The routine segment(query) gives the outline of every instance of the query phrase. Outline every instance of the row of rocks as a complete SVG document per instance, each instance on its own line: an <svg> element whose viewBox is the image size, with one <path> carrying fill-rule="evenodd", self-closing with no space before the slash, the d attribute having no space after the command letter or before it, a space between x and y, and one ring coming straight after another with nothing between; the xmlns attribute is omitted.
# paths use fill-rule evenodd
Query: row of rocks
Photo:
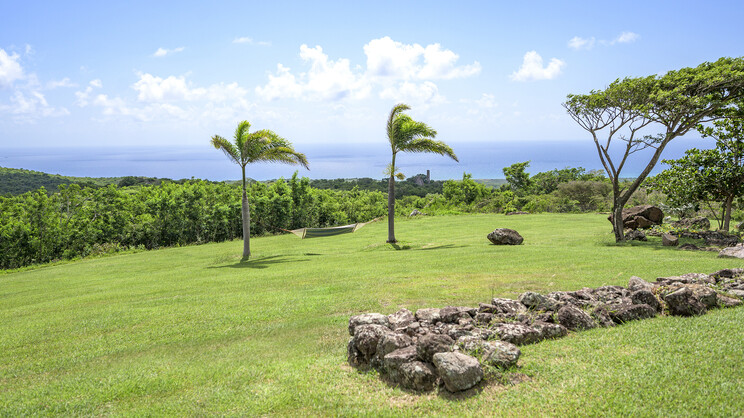
<svg viewBox="0 0 744 418"><path fill-rule="evenodd" d="M405 308L391 315L369 313L350 317L348 329L351 338L348 343L347 354L350 365L360 370L376 369L391 384L413 391L430 391L442 386L451 393L470 389L482 381L488 370L505 370L515 367L521 354L518 346L565 336L571 331L613 326L662 314L687 316L702 315L712 308L739 306L744 298L744 269L726 269L710 274L691 273L680 276L658 278L654 284L637 277L631 277L628 286L606 286L569 291L552 292L546 295L526 291L516 300L497 298L476 307L423 308L413 313Z"/></svg>
<svg viewBox="0 0 744 418"><path fill-rule="evenodd" d="M624 228L634 229L647 229L655 225L659 225L663 222L664 216L662 211L660 208L650 205L641 205L621 210L624 226ZM614 224L614 214L611 214L607 219Z"/></svg>

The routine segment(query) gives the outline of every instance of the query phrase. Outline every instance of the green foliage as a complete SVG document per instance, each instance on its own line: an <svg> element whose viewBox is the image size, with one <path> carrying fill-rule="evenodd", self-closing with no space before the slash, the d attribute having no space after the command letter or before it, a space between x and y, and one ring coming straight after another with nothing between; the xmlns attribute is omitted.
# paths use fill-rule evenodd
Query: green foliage
<svg viewBox="0 0 744 418"><path fill-rule="evenodd" d="M508 167L503 168L503 172L506 178L508 189L520 195L526 194L531 186L530 175L524 170L529 167L530 161L515 163Z"/></svg>
<svg viewBox="0 0 744 418"><path fill-rule="evenodd" d="M309 184L314 188L321 189L344 190L350 191L355 188L359 190L376 191L387 193L389 184L389 178L378 180L370 178L356 178L354 179L312 179ZM397 181L395 187L395 198L399 199L405 196L414 196L423 197L428 194L437 193L442 193L444 181L434 180L426 180L426 174L418 174L407 178L403 181Z"/></svg>
<svg viewBox="0 0 744 418"><path fill-rule="evenodd" d="M737 265L710 252L687 252L661 246L659 238L617 246L606 232L606 215L545 215L526 216L480 215L425 217L397 220L408 249L397 251L383 242L387 226L382 222L330 239L300 240L293 236L261 236L252 260L240 263L240 243L235 241L112 256L11 273L1 273L0 337L0 411L3 416L463 416L739 416L744 409L741 387L744 373L744 308L716 309L701 317L685 318L662 316L615 327L573 333L565 338L522 346L517 372L527 376L517 384L489 384L461 396L437 392L420 395L389 386L372 373L358 373L346 365L349 316L367 312L391 314L401 310L450 306L476 306L494 297L515 298L526 290L542 293L612 285L626 285L632 274L648 280L691 272L708 273ZM498 226L517 229L526 241L520 246L492 246L484 236Z"/></svg>
<svg viewBox="0 0 744 418"><path fill-rule="evenodd" d="M78 184L82 186L95 187L99 187L118 183L122 178L101 178L79 177L62 176L29 170L0 167L0 195L10 194L15 195L37 190L42 187L51 192L57 189L58 186L64 184Z"/></svg>

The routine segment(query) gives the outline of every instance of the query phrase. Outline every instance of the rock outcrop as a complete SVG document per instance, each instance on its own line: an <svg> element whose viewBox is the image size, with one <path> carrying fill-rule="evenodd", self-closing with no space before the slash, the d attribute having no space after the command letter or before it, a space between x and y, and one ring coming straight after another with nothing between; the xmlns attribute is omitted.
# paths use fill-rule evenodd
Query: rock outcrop
<svg viewBox="0 0 744 418"><path fill-rule="evenodd" d="M644 229L649 228L654 225L659 225L663 222L664 216L662 211L657 207L650 205L642 205L629 208L623 209L622 214L624 228L636 229L640 228ZM614 214L608 217L609 222L613 222Z"/></svg>
<svg viewBox="0 0 744 418"><path fill-rule="evenodd" d="M712 274L695 273L657 278L654 283L632 276L627 286L604 286L573 291L558 291L544 295L534 292L524 292L518 300L495 298L488 303L481 303L477 308L458 306L419 309L415 314L404 308L391 315L372 313L351 316L347 330L351 336L347 348L348 363L359 370L377 369L385 380L408 390L423 392L441 387L452 392L470 389L483 380L487 369L509 370L517 366L521 352L518 347L564 336L570 331L579 331L602 327L609 327L662 315L697 316L719 307L734 307L744 304L744 268L722 269Z"/></svg>
<svg viewBox="0 0 744 418"><path fill-rule="evenodd" d="M487 235L487 239L496 245L519 245L523 243L523 237L516 231L511 229L505 228L498 228L493 231Z"/></svg>

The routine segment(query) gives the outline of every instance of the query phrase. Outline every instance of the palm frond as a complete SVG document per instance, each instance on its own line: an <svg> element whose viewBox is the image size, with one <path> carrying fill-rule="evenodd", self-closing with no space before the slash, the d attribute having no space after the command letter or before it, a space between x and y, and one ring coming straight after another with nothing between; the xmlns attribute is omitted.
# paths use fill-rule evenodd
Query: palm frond
<svg viewBox="0 0 744 418"><path fill-rule="evenodd" d="M231 143L226 139L218 135L212 137L210 142L214 148L221 150L225 155L237 164L242 165L241 155L235 145Z"/></svg>
<svg viewBox="0 0 744 418"><path fill-rule="evenodd" d="M436 141L430 138L416 138L405 144L405 148L401 148L401 151L415 153L433 153L449 157L458 162L459 161L452 148L442 141Z"/></svg>
<svg viewBox="0 0 744 418"><path fill-rule="evenodd" d="M260 155L255 156L252 162L262 161L263 162L276 162L295 165L300 165L307 169L309 169L308 161L305 155L294 150L293 148L284 146L266 148Z"/></svg>
<svg viewBox="0 0 744 418"><path fill-rule="evenodd" d="M235 131L234 136L235 145L238 149L242 150L246 141L248 133L250 126L251 126L249 122L244 120L239 123Z"/></svg>
<svg viewBox="0 0 744 418"><path fill-rule="evenodd" d="M387 128L387 135L390 142L391 146L395 147L395 139L397 136L397 129L400 125L399 119L402 117L410 118L402 112L410 109L410 107L404 103L400 103L393 107L391 111L388 119Z"/></svg>

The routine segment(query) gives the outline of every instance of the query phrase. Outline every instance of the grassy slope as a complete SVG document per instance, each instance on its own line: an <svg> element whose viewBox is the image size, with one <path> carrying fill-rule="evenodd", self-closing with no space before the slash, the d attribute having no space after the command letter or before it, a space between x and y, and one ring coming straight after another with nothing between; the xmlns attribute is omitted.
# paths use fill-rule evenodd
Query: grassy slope
<svg viewBox="0 0 744 418"><path fill-rule="evenodd" d="M690 272L710 272L727 267L744 267L742 260L718 259L712 254L663 249L658 241L614 247L608 223L601 215L535 215L525 216L476 215L397 220L397 235L406 250L396 251L381 242L386 238L386 223L374 223L354 234L322 239L299 240L292 235L253 239L254 260L239 264L240 241L116 256L0 275L0 415L51 413L78 414L223 414L520 415L550 414L687 415L744 415L744 329L744 309L719 310L698 318L658 318L618 327L573 334L563 339L524 347L520 370L532 379L516 386L487 385L476 396L412 395L381 383L374 374L355 373L345 362L348 316L363 312L394 313L397 309L466 304L473 306L494 296L514 297L523 290L568 290L607 284L626 284L630 274L646 278ZM490 246L484 236L496 227L515 227L525 238L525 245L517 247Z"/></svg>

